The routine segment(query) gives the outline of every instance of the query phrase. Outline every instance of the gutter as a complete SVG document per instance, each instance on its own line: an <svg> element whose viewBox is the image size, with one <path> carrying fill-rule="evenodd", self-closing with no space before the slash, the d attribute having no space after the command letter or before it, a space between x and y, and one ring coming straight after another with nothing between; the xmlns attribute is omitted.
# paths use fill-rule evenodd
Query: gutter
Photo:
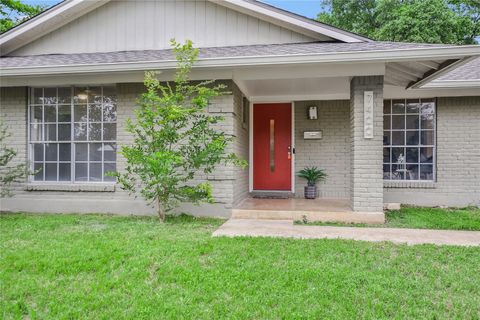
<svg viewBox="0 0 480 320"><path fill-rule="evenodd" d="M423 85L420 89L446 88L463 88L461 89L468 88L476 87L480 88L480 79L475 79L471 80L435 80L427 84Z"/></svg>
<svg viewBox="0 0 480 320"><path fill-rule="evenodd" d="M480 56L480 46L476 45L468 46L436 47L430 48L385 50L371 51L342 52L311 54L300 54L265 56L227 57L217 58L206 58L200 59L195 63L194 68L217 68L226 67L259 66L316 63L341 63L364 62L383 62L406 61L433 60L440 60L449 58L460 59L469 56ZM31 67L19 67L1 68L1 77L10 76L79 73L130 71L155 70L164 69L162 70L175 69L177 64L176 60L124 62L112 63L86 64L75 64Z"/></svg>

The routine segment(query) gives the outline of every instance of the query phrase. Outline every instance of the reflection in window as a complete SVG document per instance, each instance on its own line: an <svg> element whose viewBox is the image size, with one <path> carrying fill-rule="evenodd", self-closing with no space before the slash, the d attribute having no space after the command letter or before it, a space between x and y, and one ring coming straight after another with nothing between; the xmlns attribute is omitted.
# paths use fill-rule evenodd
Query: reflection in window
<svg viewBox="0 0 480 320"><path fill-rule="evenodd" d="M383 171L385 180L426 180L433 181L435 177L434 167L435 161L435 103L434 99L402 99L400 100L388 100L384 101L384 140Z"/></svg>
<svg viewBox="0 0 480 320"><path fill-rule="evenodd" d="M89 182L95 182L114 181L114 177L110 177L105 174L116 170L116 89L113 85L91 87L30 88L29 104L29 150L33 169L38 172L31 178L35 181L68 182L84 181Z"/></svg>

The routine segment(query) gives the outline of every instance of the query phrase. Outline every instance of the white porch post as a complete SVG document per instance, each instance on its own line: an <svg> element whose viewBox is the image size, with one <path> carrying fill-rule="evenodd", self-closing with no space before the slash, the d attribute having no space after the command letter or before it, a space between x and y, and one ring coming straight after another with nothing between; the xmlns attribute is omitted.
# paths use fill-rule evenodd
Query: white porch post
<svg viewBox="0 0 480 320"><path fill-rule="evenodd" d="M382 164L383 132L383 76L358 76L351 79L350 96L351 146L351 178L350 197L352 210L356 212L373 213L378 213L383 212L383 173Z"/></svg>

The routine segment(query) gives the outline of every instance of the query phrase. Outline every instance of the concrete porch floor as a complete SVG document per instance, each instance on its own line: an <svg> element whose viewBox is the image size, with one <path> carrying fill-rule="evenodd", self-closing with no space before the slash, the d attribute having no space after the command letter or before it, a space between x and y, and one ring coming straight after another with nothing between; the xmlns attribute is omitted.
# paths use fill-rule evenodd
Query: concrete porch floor
<svg viewBox="0 0 480 320"><path fill-rule="evenodd" d="M309 221L338 222L353 223L365 223L380 224L385 222L385 217L383 212L374 213L366 212L353 212L350 207L348 199L341 199L319 198L313 200L300 198L278 199L267 199L247 198L232 209L232 218L237 219L256 219L279 220L302 220L306 218Z"/></svg>

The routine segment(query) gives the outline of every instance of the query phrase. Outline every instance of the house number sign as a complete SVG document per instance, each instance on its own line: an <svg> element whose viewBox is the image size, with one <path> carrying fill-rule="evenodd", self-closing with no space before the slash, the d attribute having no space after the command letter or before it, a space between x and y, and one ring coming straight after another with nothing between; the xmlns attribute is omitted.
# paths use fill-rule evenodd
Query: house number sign
<svg viewBox="0 0 480 320"><path fill-rule="evenodd" d="M365 91L364 94L364 138L367 139L372 139L373 137L373 116L374 118L373 111L373 91Z"/></svg>

